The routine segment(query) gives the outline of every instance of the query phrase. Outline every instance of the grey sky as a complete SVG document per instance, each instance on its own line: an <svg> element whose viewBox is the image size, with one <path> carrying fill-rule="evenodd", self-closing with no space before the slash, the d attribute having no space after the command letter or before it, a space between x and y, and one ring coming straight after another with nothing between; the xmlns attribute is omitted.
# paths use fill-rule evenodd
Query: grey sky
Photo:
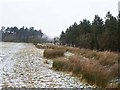
<svg viewBox="0 0 120 90"><path fill-rule="evenodd" d="M120 14L120 2L119 0L118 7L118 11Z"/></svg>
<svg viewBox="0 0 120 90"><path fill-rule="evenodd" d="M110 11L115 16L119 15L118 14L118 1L120 0L0 0L0 27L3 26L8 27L6 26L12 27L10 26L15 26L19 27L19 28L23 26L30 27L32 26L36 28L37 29L42 29L43 33L44 33L51 37L58 36L60 35L61 31L65 31L66 29L67 28L75 22L79 23L79 21L85 19L85 18L90 20L91 22L93 19L95 14L97 14L101 17L104 18L107 12Z"/></svg>

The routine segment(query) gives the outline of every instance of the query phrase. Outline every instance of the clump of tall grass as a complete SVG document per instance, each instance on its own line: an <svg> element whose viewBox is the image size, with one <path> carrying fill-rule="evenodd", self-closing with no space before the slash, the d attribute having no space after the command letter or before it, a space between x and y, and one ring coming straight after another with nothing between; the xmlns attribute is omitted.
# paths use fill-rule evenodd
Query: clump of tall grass
<svg viewBox="0 0 120 90"><path fill-rule="evenodd" d="M104 87L108 84L112 77L111 75L111 71L108 69L110 68L104 67L103 66L99 64L99 62L91 60L86 61L81 58L78 56L72 56L67 60L63 59L65 58L60 58L56 60L53 61L53 68L55 68L57 70L68 71L73 73L73 75L82 76L82 79L85 79L89 84L94 85L94 84L98 86L99 87Z"/></svg>
<svg viewBox="0 0 120 90"><path fill-rule="evenodd" d="M100 64L104 66L108 65L111 66L115 64L116 63L118 63L118 54L117 53L109 52L98 52L97 54L98 58L97 58Z"/></svg>
<svg viewBox="0 0 120 90"><path fill-rule="evenodd" d="M68 66L70 66L70 65L67 59L63 57L59 58L58 58L54 60L53 61L53 68L55 68L55 70L68 71L70 70L68 70Z"/></svg>
<svg viewBox="0 0 120 90"><path fill-rule="evenodd" d="M95 61L88 61L84 63L83 68L82 75L83 73L83 78L87 80L87 82L91 84L91 85L95 84L100 87L106 87L106 86L112 78L111 75L111 71L109 71L109 68L105 67L104 67L97 62Z"/></svg>
<svg viewBox="0 0 120 90"><path fill-rule="evenodd" d="M64 71L75 72L72 74L78 74L77 69L79 68L74 64L76 63L72 63L72 61L68 58L63 57L61 58L57 58L54 60L53 61L53 68L55 68L55 70L59 70Z"/></svg>
<svg viewBox="0 0 120 90"><path fill-rule="evenodd" d="M45 58L50 58L48 59L59 57L63 57L64 55L64 51L59 49L58 50L56 49L46 49L43 54Z"/></svg>
<svg viewBox="0 0 120 90"><path fill-rule="evenodd" d="M117 64L114 64L111 68L112 73L110 73L114 76L113 77L117 79L120 78L120 63L115 63Z"/></svg>

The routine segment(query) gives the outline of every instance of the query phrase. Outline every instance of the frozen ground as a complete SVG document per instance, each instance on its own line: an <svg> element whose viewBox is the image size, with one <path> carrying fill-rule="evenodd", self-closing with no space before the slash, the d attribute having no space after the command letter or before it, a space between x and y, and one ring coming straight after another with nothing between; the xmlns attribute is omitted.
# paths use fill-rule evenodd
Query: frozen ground
<svg viewBox="0 0 120 90"><path fill-rule="evenodd" d="M0 87L18 87L35 88L39 88L37 87L44 88L80 88L87 88L91 86L86 86L86 84L83 84L79 79L68 74L67 73L59 72L52 70L52 62L51 60L47 60L49 61L49 64L44 64L45 60L43 57L43 49L37 49L33 44L17 43L1 43L0 41ZM66 54L68 54L67 52Z"/></svg>

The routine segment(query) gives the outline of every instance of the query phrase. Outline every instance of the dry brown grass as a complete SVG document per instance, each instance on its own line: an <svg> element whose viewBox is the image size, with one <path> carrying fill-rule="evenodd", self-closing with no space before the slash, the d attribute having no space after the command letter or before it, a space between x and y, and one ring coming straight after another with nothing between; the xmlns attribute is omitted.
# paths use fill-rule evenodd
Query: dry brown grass
<svg viewBox="0 0 120 90"><path fill-rule="evenodd" d="M54 60L53 61L53 68L55 68L55 70L68 71L69 71L69 68L71 65L68 60L67 58L61 57L62 58L58 58Z"/></svg>
<svg viewBox="0 0 120 90"><path fill-rule="evenodd" d="M106 87L106 86L112 78L110 74L112 73L109 71L109 68L101 66L98 62L94 61L86 61L88 62L84 63L82 74L83 74L83 78L87 80L87 82L91 84L91 85L95 84L100 87Z"/></svg>
<svg viewBox="0 0 120 90"><path fill-rule="evenodd" d="M66 51L68 51L72 53L79 54L80 50L79 48L71 47L66 47Z"/></svg>
<svg viewBox="0 0 120 90"><path fill-rule="evenodd" d="M89 50L85 52L86 53L82 55L85 57L91 59L95 59L97 56L97 52L95 51L91 51Z"/></svg>
<svg viewBox="0 0 120 90"><path fill-rule="evenodd" d="M118 54L117 53L109 52L98 52L97 54L98 58L97 58L100 64L104 66L108 65L111 66L115 64L116 63L118 63Z"/></svg>
<svg viewBox="0 0 120 90"><path fill-rule="evenodd" d="M82 75L82 79L85 79L89 84L94 85L98 85L96 86L104 88L109 84L110 80L112 80L114 75L116 75L117 73L118 75L117 70L118 66L117 68L116 65L110 70L110 68L105 66L102 66L98 61L94 60L84 60L78 56L76 55L71 57L70 56L69 60L67 60L64 58L60 58L53 61L53 68L55 68L57 70L68 71L73 73L73 75L80 76ZM113 73L115 74L113 75L112 73Z"/></svg>
<svg viewBox="0 0 120 90"><path fill-rule="evenodd" d="M116 64L118 63L114 64L111 68L111 72L112 70L111 74L111 76L112 74L114 78L120 78L120 64Z"/></svg>
<svg viewBox="0 0 120 90"><path fill-rule="evenodd" d="M45 50L44 55L47 58L52 58L61 57L54 60L53 61L53 68L57 69L55 70L67 71L71 72L75 75L77 76L81 76L82 74L82 78L86 80L89 84L93 85L97 85L99 87L104 87L102 88L109 87L110 87L110 84L108 83L112 80L120 78L120 73L119 75L120 69L120 65L117 63L120 63L120 53L113 52L107 51L98 51L87 49L82 49L71 47L63 46L51 45L47 47L52 49L48 50L50 49ZM67 59L64 57L63 56L65 51L68 51L74 53L76 54ZM83 59L82 57L86 57L87 59L88 60ZM111 86L112 87L117 86L115 83L113 86Z"/></svg>
<svg viewBox="0 0 120 90"><path fill-rule="evenodd" d="M64 55L64 51L59 49L60 50L54 49L47 49L43 52L45 53L43 54L45 58L50 58L48 59L59 57L63 57Z"/></svg>
<svg viewBox="0 0 120 90"><path fill-rule="evenodd" d="M110 66L114 65L114 64L119 62L120 58L119 60L120 56L118 55L119 53L112 52L106 51L102 51L104 52L97 51L86 49L80 49L80 55L82 55L82 56L87 58L90 59L97 60L101 65L105 66L109 65Z"/></svg>

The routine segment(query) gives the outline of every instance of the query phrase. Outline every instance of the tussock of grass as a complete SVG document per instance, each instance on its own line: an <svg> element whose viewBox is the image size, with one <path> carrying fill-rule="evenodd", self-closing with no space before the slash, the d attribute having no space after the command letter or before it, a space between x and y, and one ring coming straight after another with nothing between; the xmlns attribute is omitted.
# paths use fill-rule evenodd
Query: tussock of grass
<svg viewBox="0 0 120 90"><path fill-rule="evenodd" d="M118 63L118 54L111 52L99 52L98 55L99 58L98 59L99 63L104 66L108 65L111 66L115 64L116 63Z"/></svg>
<svg viewBox="0 0 120 90"><path fill-rule="evenodd" d="M43 52L45 53L43 54L45 58L49 58L49 59L53 58L60 57L64 56L64 51L63 50L51 49L47 49Z"/></svg>
<svg viewBox="0 0 120 90"><path fill-rule="evenodd" d="M98 62L88 61L86 62L85 62L82 68L83 68L82 75L83 73L83 78L87 80L87 82L91 84L91 85L95 84L100 87L104 87L108 84L111 79L112 78L110 74L112 73L109 71L109 68L104 67L99 64Z"/></svg>
<svg viewBox="0 0 120 90"><path fill-rule="evenodd" d="M63 58L56 58L58 59L53 61L54 63L53 62L53 67L57 70L64 70L65 72L66 68L64 68L68 65L68 61ZM61 61L61 59L62 59L62 60ZM62 67L62 68L61 69L61 67Z"/></svg>
<svg viewBox="0 0 120 90"><path fill-rule="evenodd" d="M116 64L118 63L114 64L111 68L111 72L112 70L111 74L112 74L114 78L120 78L120 64Z"/></svg>
<svg viewBox="0 0 120 90"><path fill-rule="evenodd" d="M73 75L81 76L82 74L82 79L85 79L88 83L92 85L96 85L100 87L106 87L109 82L113 77L111 70L110 71L109 67L104 67L97 61L89 60L87 61L83 60L78 56L73 56L68 59L70 60L66 60L65 58L60 58L53 61L53 68L55 68L57 70L68 71L73 73Z"/></svg>

